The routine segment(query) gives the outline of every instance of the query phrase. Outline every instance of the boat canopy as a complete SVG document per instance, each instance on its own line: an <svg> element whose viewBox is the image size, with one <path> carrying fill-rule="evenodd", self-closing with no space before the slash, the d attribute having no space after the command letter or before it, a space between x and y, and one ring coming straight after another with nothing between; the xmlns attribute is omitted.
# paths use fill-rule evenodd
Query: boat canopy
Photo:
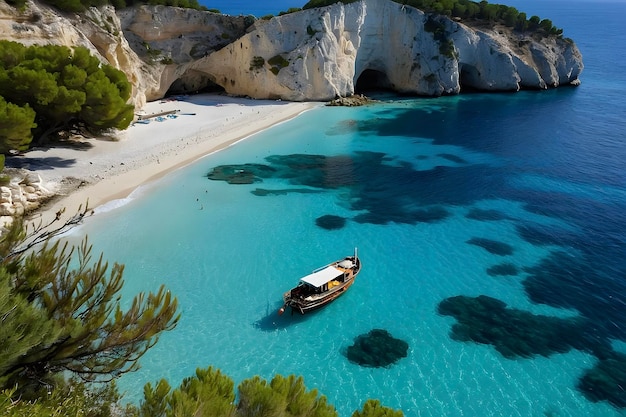
<svg viewBox="0 0 626 417"><path fill-rule="evenodd" d="M332 280L343 275L343 271L340 270L333 266L328 266L324 268L316 271L306 276L301 278L300 281L315 287L318 288L322 286Z"/></svg>

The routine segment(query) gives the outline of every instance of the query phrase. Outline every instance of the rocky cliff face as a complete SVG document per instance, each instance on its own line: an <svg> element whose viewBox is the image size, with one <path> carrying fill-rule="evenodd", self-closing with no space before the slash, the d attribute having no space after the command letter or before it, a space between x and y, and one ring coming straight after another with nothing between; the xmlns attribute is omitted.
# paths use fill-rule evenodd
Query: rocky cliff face
<svg viewBox="0 0 626 417"><path fill-rule="evenodd" d="M358 86L364 84L387 88L404 93L432 96L458 93L464 88L494 91L516 91L523 88L541 89L576 83L583 67L581 55L573 42L555 37L535 39L530 35L515 34L508 28L475 29L445 17L433 16L388 0L363 0L345 5L340 3L323 8L307 10L265 20L160 6L145 6L117 11L110 7L91 9L86 14L66 16L32 2L25 11L19 12L2 2L0 6L0 39L9 39L27 43L52 43L87 46L102 59L125 72L133 84L136 105L160 98L169 92L193 92L209 86L236 95L297 101L324 100L353 94Z"/></svg>
<svg viewBox="0 0 626 417"><path fill-rule="evenodd" d="M219 51L194 63L196 70L213 74L228 93L258 97L278 97L290 100L325 100L354 93L357 82L362 80L403 93L432 96L459 93L464 86L482 90L516 91L522 88L546 88L576 82L583 67L581 54L572 42L554 37L536 40L529 35L517 35L507 28L477 30L444 17L428 15L419 10L386 0L363 0L345 5L340 3L328 7L291 14L266 22L257 22L251 32Z"/></svg>

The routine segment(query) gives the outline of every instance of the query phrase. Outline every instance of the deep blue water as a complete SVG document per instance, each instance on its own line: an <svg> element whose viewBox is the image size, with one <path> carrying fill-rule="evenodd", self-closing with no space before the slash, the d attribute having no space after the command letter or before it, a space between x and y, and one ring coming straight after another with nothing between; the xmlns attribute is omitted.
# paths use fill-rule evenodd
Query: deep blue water
<svg viewBox="0 0 626 417"><path fill-rule="evenodd" d="M217 366L238 383L257 374L268 379L277 373L303 375L308 388L316 388L347 417L368 398L376 398L410 416L625 416L626 328L626 103L626 38L621 32L626 3L553 2L545 1L512 2L518 9L549 18L579 45L585 61L581 87L511 94L475 94L433 99L395 99L363 108L317 108L192 165L142 189L125 206L95 215L80 229L108 259L125 263L126 295L154 289L164 282L179 299L183 320L142 359L142 370L121 379L129 400L138 401L143 385L165 376L175 386L198 367ZM351 252L357 245L365 267L349 293L328 307L305 318L276 315L282 292L314 268ZM356 337L381 328L410 345L407 355L388 367L364 367L347 359L346 351ZM257 175L253 184L236 185L210 180L205 175L221 165Z"/></svg>

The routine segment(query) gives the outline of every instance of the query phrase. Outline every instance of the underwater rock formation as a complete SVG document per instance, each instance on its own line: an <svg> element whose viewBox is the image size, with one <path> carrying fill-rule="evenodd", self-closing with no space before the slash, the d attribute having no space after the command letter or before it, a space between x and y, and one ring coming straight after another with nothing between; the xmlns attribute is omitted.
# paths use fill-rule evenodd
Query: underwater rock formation
<svg viewBox="0 0 626 417"><path fill-rule="evenodd" d="M225 181L231 184L250 184L262 181L262 178L266 178L270 177L275 173L274 169L266 165L258 164L243 164L241 165L224 165L213 168L206 176L211 180L216 180Z"/></svg>
<svg viewBox="0 0 626 417"><path fill-rule="evenodd" d="M584 333L584 320L578 319L567 319L533 314L526 311L508 308L504 302L488 296L482 295L477 297L457 296L445 299L438 305L438 314L453 316L458 322L452 326L451 333L452 339L465 342L473 342L493 345L500 354L507 358L513 358L520 357L529 358L536 355L549 356L555 353L564 353L573 348L587 350L580 336Z"/></svg>
<svg viewBox="0 0 626 417"><path fill-rule="evenodd" d="M485 238L479 238L475 237L467 241L468 244L470 244L481 247L489 252L489 253L497 255L502 256L512 255L514 250L512 246L505 243Z"/></svg>
<svg viewBox="0 0 626 417"><path fill-rule="evenodd" d="M615 353L607 357L602 359L591 369L586 372L580 380L578 384L578 389L584 394L587 399L594 402L607 401L614 406L620 408L626 408L626 354Z"/></svg>
<svg viewBox="0 0 626 417"><path fill-rule="evenodd" d="M316 218L316 225L324 229L329 230L335 230L340 229L344 227L346 223L346 219L344 217L333 215L326 215Z"/></svg>
<svg viewBox="0 0 626 417"><path fill-rule="evenodd" d="M382 329L374 329L369 332L356 337L353 345L347 348L346 355L349 361L365 367L387 367L407 356L409 344L403 340L392 337L390 333Z"/></svg>
<svg viewBox="0 0 626 417"><path fill-rule="evenodd" d="M509 219L507 215L497 210L490 210L473 208L464 216L469 219L481 221L496 221Z"/></svg>
<svg viewBox="0 0 626 417"><path fill-rule="evenodd" d="M494 265L487 269L487 274L491 276L513 276L518 275L518 268L514 264L508 263L504 263L500 264Z"/></svg>

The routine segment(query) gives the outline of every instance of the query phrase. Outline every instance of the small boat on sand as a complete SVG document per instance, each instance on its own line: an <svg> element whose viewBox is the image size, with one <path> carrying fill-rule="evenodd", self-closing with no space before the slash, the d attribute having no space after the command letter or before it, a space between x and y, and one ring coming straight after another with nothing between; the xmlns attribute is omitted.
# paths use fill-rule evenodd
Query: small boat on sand
<svg viewBox="0 0 626 417"><path fill-rule="evenodd" d="M322 307L334 300L344 293L353 283L361 268L361 262L357 254L356 248L353 256L349 256L317 269L310 274L301 278L297 286L283 294L284 305L279 310L279 314L283 314L286 308L290 307L293 312L304 314Z"/></svg>

